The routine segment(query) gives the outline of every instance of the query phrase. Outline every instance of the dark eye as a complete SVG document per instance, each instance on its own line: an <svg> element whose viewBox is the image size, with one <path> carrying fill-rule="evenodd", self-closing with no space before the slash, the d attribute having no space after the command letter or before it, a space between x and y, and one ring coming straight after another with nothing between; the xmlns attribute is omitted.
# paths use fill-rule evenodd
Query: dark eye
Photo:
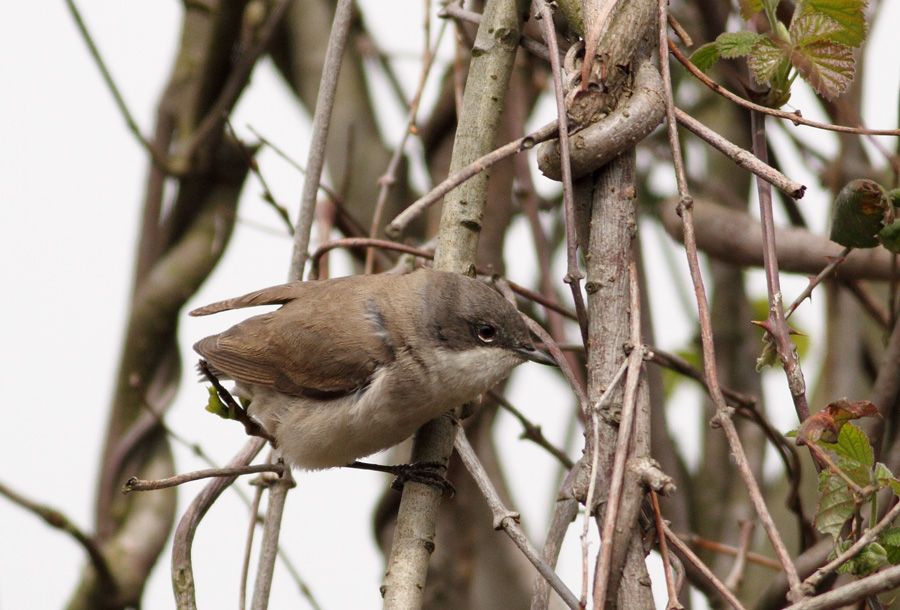
<svg viewBox="0 0 900 610"><path fill-rule="evenodd" d="M479 339L480 340L485 343L492 343L497 337L497 329L493 326L489 324L482 324L477 327L476 332Z"/></svg>

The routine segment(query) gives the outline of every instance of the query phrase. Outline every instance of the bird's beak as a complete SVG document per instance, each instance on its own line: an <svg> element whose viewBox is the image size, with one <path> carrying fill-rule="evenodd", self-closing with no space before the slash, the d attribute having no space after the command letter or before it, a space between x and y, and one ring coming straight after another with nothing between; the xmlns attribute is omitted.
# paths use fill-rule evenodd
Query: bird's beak
<svg viewBox="0 0 900 610"><path fill-rule="evenodd" d="M558 366L558 363L547 353L534 347L533 345L522 345L514 350L518 355L530 361L550 366Z"/></svg>

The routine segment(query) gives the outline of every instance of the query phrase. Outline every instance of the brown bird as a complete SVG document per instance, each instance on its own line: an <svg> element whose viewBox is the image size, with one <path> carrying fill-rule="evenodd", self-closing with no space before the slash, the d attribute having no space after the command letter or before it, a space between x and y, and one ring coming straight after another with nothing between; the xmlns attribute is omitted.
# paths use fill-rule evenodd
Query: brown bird
<svg viewBox="0 0 900 610"><path fill-rule="evenodd" d="M275 311L250 318L221 333L203 339L193 346L216 376L235 380L235 394L250 401L249 412L275 440L285 461L299 468L314 469L342 466L403 441L426 422L482 394L507 376L513 368L526 360L555 365L550 356L536 349L517 310L488 285L459 274L423 269L407 275L384 274L292 283L268 288L193 310L193 317L258 305L283 305Z"/></svg>

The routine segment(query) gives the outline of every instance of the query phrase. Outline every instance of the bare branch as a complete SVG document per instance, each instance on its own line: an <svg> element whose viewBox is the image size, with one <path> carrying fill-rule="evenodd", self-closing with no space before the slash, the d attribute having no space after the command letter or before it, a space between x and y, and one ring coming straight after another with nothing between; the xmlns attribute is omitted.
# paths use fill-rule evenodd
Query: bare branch
<svg viewBox="0 0 900 610"><path fill-rule="evenodd" d="M158 490L177 486L189 482L207 478L226 477L233 477L248 474L254 474L264 472L272 472L282 476L286 471L286 467L280 463L275 464L266 464L227 468L213 468L194 471L162 479L152 480L144 480L133 476L126 482L122 491L124 493Z"/></svg>

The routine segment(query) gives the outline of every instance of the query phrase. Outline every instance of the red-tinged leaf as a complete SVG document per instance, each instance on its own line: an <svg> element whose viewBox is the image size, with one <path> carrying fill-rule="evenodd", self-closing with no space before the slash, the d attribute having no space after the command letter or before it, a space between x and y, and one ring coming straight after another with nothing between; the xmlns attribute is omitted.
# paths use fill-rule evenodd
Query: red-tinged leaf
<svg viewBox="0 0 900 610"><path fill-rule="evenodd" d="M868 401L850 401L845 398L830 404L820 411L810 416L801 424L797 438L798 444L803 444L822 441L828 443L837 443L841 429L847 421L863 417L876 415L878 411L874 404Z"/></svg>
<svg viewBox="0 0 900 610"><path fill-rule="evenodd" d="M834 33L830 39L835 42L852 47L857 47L864 41L867 33L867 26L865 18L865 8L867 4L866 0L803 0L795 11L795 19L799 18L811 13L821 14L828 17L839 25L839 30Z"/></svg>
<svg viewBox="0 0 900 610"><path fill-rule="evenodd" d="M761 85L770 86L773 78L782 62L786 58L784 50L770 38L764 36L760 38L754 46L753 50L748 57L748 65L754 80Z"/></svg>
<svg viewBox="0 0 900 610"><path fill-rule="evenodd" d="M819 475L819 492L817 509L815 519L815 526L820 532L832 535L837 540L845 522L854 514L856 507L852 494L844 482L828 471L824 470Z"/></svg>
<svg viewBox="0 0 900 610"><path fill-rule="evenodd" d="M819 41L795 47L791 49L789 60L802 76L820 95L829 100L835 99L845 92L853 80L855 72L855 64L851 47L829 41Z"/></svg>

